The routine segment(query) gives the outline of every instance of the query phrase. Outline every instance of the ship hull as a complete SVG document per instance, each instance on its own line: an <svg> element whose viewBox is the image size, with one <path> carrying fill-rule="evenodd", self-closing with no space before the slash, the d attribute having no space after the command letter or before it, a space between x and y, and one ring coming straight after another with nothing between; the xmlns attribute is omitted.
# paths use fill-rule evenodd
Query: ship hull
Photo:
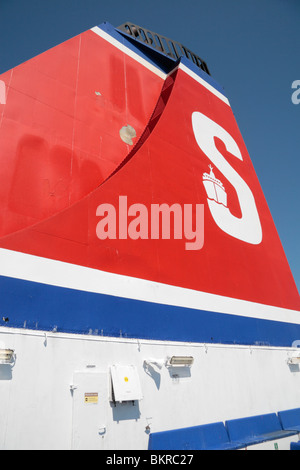
<svg viewBox="0 0 300 470"><path fill-rule="evenodd" d="M297 377L297 366L287 366L287 358L295 349L263 346L239 346L220 344L192 343L104 337L19 329L13 330L1 326L1 340L10 344L18 351L15 366L1 366L1 398L8 405L1 408L1 441L1 449L57 449L144 450L149 448L149 434L184 428L187 434L192 427L211 423L268 414L298 407L299 393L295 384ZM108 371L113 362L120 362L120 356L123 364L137 364L144 398L137 403L107 404L110 385ZM298 442L298 433L288 437L283 435L254 445L241 436L241 448L276 449L275 443L281 451L290 449L290 442ZM154 365L147 367L144 362L154 357L158 360L173 355L194 357L193 368L185 367L158 368ZM86 393L97 394L98 402L85 402ZM190 451L197 448L190 438ZM164 449L176 449L175 439L172 445ZM198 448L203 443L199 439Z"/></svg>
<svg viewBox="0 0 300 470"><path fill-rule="evenodd" d="M1 158L3 162L0 217L0 290L1 296L0 351L13 351L11 358L0 363L0 449L190 450L261 449L289 449L300 433L300 376L299 372L300 316L299 296L263 193L223 89L213 79L187 60L171 61L105 23L1 76L5 89L0 130ZM219 180L226 184L226 205L208 196L201 177L211 162ZM163 205L161 226L149 223L158 205ZM174 225L166 232L165 222L174 210ZM177 214L181 214L180 227L175 224Z"/></svg>

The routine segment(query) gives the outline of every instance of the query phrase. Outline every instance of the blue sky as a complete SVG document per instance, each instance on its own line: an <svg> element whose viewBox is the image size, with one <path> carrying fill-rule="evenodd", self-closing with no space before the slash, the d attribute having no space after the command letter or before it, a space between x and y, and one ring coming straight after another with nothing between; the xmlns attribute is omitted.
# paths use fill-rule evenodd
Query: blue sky
<svg viewBox="0 0 300 470"><path fill-rule="evenodd" d="M300 79L300 0L294 0L138 0L45 0L0 0L0 73L5 71L58 44L104 21L108 21L116 27L128 20L183 43L206 61L212 75L225 89L263 189L297 285L300 291L300 209L300 105L292 104L292 82Z"/></svg>

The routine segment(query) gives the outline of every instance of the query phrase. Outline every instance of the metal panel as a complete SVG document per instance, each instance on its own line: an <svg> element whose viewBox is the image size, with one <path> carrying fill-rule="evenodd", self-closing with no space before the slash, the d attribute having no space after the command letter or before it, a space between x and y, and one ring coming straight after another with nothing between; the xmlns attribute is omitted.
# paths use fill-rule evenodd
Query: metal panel
<svg viewBox="0 0 300 470"><path fill-rule="evenodd" d="M111 374L113 395L113 401L119 402L140 400L143 397L139 378L136 366L132 365L121 365L117 364L110 367Z"/></svg>
<svg viewBox="0 0 300 470"><path fill-rule="evenodd" d="M73 416L72 447L73 450L91 450L96 449L100 450L105 448L105 441L107 430L108 389L108 374L103 372L93 371L74 372L72 387L71 388L73 395Z"/></svg>

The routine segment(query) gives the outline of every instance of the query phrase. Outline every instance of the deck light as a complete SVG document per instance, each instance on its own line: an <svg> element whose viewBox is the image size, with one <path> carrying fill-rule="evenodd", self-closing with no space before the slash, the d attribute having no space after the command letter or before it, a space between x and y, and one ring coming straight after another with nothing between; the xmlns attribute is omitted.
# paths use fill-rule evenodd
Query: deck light
<svg viewBox="0 0 300 470"><path fill-rule="evenodd" d="M169 364L175 366L190 366L193 364L194 360L195 359L191 356L172 356L169 361Z"/></svg>
<svg viewBox="0 0 300 470"><path fill-rule="evenodd" d="M14 350L10 349L0 349L0 364L9 364L13 362L14 352Z"/></svg>
<svg viewBox="0 0 300 470"><path fill-rule="evenodd" d="M287 364L293 365L300 364L300 353L297 353L293 355L294 356L289 357L287 362L289 363Z"/></svg>

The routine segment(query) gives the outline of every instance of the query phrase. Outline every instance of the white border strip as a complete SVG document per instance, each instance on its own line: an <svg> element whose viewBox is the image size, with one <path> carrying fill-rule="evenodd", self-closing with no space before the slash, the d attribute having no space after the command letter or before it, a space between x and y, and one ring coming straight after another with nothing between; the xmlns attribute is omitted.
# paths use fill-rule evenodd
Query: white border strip
<svg viewBox="0 0 300 470"><path fill-rule="evenodd" d="M206 88L225 103L230 106L230 105L229 101L225 95L224 95L211 85L194 72L187 67L187 66L182 63L179 64L179 69L183 70L186 73L200 84Z"/></svg>
<svg viewBox="0 0 300 470"><path fill-rule="evenodd" d="M169 74L166 74L142 57L137 54L97 26L90 29L92 31L105 40L132 58L151 71L160 77L165 80ZM221 93L198 75L191 70L186 66L180 62L179 68L190 76L216 96L224 102L230 106L229 100ZM179 66L177 66L169 73L172 73Z"/></svg>
<svg viewBox="0 0 300 470"><path fill-rule="evenodd" d="M167 75L162 71L137 54L107 33L97 26L90 29L92 31L102 38L110 43L121 51L129 56L135 60L154 73L161 78L165 80Z"/></svg>
<svg viewBox="0 0 300 470"><path fill-rule="evenodd" d="M222 296L137 278L121 275L50 259L4 249L0 249L0 275L49 285L89 292L96 293L161 304L209 311L246 317L290 323L300 324L300 311L286 309Z"/></svg>

